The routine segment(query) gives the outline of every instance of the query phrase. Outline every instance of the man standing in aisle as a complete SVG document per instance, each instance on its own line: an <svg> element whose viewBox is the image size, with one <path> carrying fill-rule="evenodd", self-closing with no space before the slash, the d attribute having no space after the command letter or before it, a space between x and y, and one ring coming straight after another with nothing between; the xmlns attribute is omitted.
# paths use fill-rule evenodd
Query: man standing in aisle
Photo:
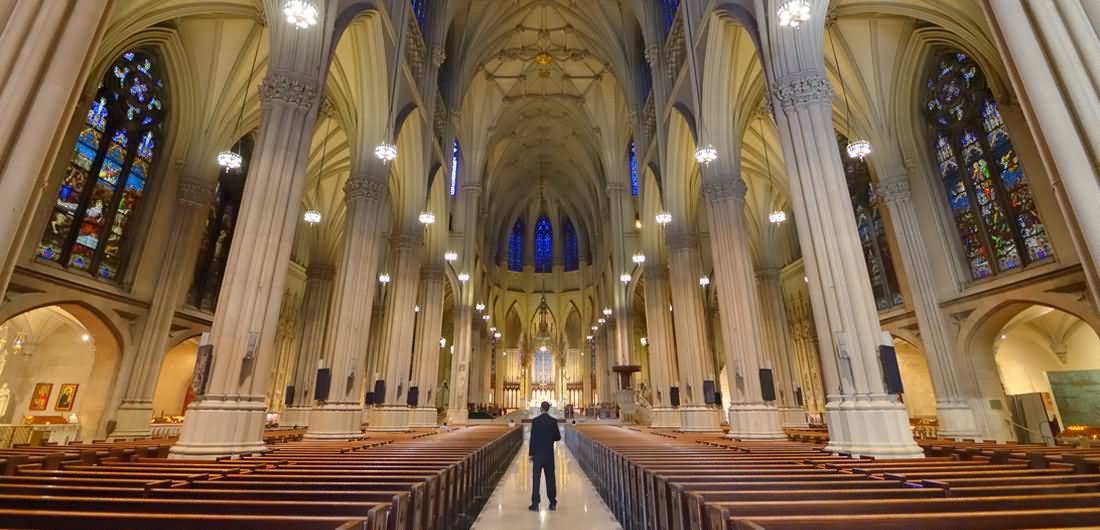
<svg viewBox="0 0 1100 530"><path fill-rule="evenodd" d="M542 413L532 421L529 444L529 456L532 462L533 475L532 503L529 507L529 511L538 511L540 500L540 475L545 474L547 494L550 510L556 510L556 483L555 476L554 443L561 440L561 435L557 420L548 414L550 407L550 403L543 401L540 406Z"/></svg>

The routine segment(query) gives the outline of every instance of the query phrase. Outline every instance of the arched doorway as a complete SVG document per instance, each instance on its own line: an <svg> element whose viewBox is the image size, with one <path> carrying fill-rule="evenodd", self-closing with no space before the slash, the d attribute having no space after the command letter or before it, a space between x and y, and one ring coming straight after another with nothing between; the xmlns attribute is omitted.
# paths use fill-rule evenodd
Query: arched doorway
<svg viewBox="0 0 1100 530"><path fill-rule="evenodd" d="M121 355L118 340L106 323L86 308L72 304L44 306L21 313L0 324L0 425L33 425L32 429L22 429L20 436L31 438L17 442L52 442L63 443L73 440L89 440L106 435L105 412L114 389Z"/></svg>
<svg viewBox="0 0 1100 530"><path fill-rule="evenodd" d="M932 426L936 424L937 416L936 396L927 359L923 352L913 343L901 338L895 338L894 342L899 370L904 390L901 398L906 408L908 416L918 436L933 434Z"/></svg>
<svg viewBox="0 0 1100 530"><path fill-rule="evenodd" d="M193 397L190 393L198 347L198 338L191 338L181 342L169 350L165 355L161 365L153 400L154 423L172 422L181 422L187 404Z"/></svg>

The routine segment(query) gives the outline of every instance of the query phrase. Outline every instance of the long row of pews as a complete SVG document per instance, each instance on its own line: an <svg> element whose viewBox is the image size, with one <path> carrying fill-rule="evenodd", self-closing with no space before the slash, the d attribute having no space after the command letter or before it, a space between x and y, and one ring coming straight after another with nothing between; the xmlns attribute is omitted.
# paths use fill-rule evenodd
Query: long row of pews
<svg viewBox="0 0 1100 530"><path fill-rule="evenodd" d="M381 434L354 441L293 441L272 445L266 454L206 460L167 459L171 439L19 448L0 451L4 472L0 477L0 527L9 528L62 529L85 528L191 530L449 530L466 526L522 443L522 429L498 425L471 426L445 433L427 432Z"/></svg>
<svg viewBox="0 0 1100 530"><path fill-rule="evenodd" d="M626 530L739 530L920 529L953 530L1100 527L1100 449L1049 448L1037 445L921 440L926 459L879 460L826 453L821 441L734 441L715 435L691 435L612 426L578 425L566 430L565 440L603 498Z"/></svg>

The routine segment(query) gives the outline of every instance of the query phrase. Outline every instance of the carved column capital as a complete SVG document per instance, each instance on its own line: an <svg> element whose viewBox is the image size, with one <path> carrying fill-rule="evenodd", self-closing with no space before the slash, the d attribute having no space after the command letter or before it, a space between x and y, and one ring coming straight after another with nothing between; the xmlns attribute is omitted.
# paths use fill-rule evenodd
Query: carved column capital
<svg viewBox="0 0 1100 530"><path fill-rule="evenodd" d="M644 58L651 68L655 67L660 57L660 49L658 45L654 44L651 44L645 47L644 54Z"/></svg>
<svg viewBox="0 0 1100 530"><path fill-rule="evenodd" d="M911 190L908 175L903 174L882 178L874 188L875 192L887 205L892 206L905 202L911 201Z"/></svg>
<svg viewBox="0 0 1100 530"><path fill-rule="evenodd" d="M344 189L346 200L350 201L362 199L373 201L384 201L388 194L388 184L384 181L363 175L349 177L345 184Z"/></svg>
<svg viewBox="0 0 1100 530"><path fill-rule="evenodd" d="M320 91L319 83L315 80L302 76L277 71L269 73L261 83L259 93L262 104L268 106L277 102L295 106L302 109L309 110L318 104Z"/></svg>
<svg viewBox="0 0 1100 530"><path fill-rule="evenodd" d="M215 190L214 184L198 177L180 176L178 183L177 201L180 206L191 208L203 208L209 205L213 199Z"/></svg>
<svg viewBox="0 0 1100 530"><path fill-rule="evenodd" d="M446 55L445 51L442 47L437 45L432 47L431 52L431 57L432 63L435 67L439 67L444 63L446 59Z"/></svg>
<svg viewBox="0 0 1100 530"><path fill-rule="evenodd" d="M776 80L771 91L773 97L779 104L782 110L789 110L810 104L831 102L833 93L829 82L823 72L816 72L812 73L801 73L784 77Z"/></svg>
<svg viewBox="0 0 1100 530"><path fill-rule="evenodd" d="M723 178L705 181L702 185L704 195L708 200L717 201L732 199L739 201L744 201L747 191L747 187L743 180L734 176L733 178Z"/></svg>

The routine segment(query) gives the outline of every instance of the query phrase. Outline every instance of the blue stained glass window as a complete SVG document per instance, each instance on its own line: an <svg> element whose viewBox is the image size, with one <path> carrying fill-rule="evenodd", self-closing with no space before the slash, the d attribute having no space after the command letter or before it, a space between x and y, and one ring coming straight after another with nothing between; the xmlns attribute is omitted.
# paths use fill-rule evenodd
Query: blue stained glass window
<svg viewBox="0 0 1100 530"><path fill-rule="evenodd" d="M410 0L411 2L413 13L422 32L426 31L429 0Z"/></svg>
<svg viewBox="0 0 1100 530"><path fill-rule="evenodd" d="M664 29L666 34L670 29L674 21L680 4L680 0L660 0L661 14L664 25Z"/></svg>
<svg viewBox="0 0 1100 530"><path fill-rule="evenodd" d="M997 105L986 85L984 77L972 59L962 53L950 52L940 55L932 67L927 81L924 107L940 176L972 277L981 279L1053 256L1052 246L1034 204L1030 189Z"/></svg>
<svg viewBox="0 0 1100 530"><path fill-rule="evenodd" d="M508 246L508 270L516 272L522 272L524 265L524 222L518 218L513 226L509 239Z"/></svg>
<svg viewBox="0 0 1100 530"><path fill-rule="evenodd" d="M630 159L631 185L632 195L637 196L639 191L637 167L635 144L632 140L630 146Z"/></svg>
<svg viewBox="0 0 1100 530"><path fill-rule="evenodd" d="M542 273L547 273L552 272L552 253L553 249L552 236L552 228L549 219L545 216L541 216L538 220L535 226L535 272Z"/></svg>
<svg viewBox="0 0 1100 530"><path fill-rule="evenodd" d="M456 139L453 144L452 163L449 190L449 194L453 197L457 195L457 183L459 164L460 147Z"/></svg>
<svg viewBox="0 0 1100 530"><path fill-rule="evenodd" d="M577 234L574 226L570 219L566 219L563 224L564 263L564 271L574 271L579 269L579 260Z"/></svg>
<svg viewBox="0 0 1100 530"><path fill-rule="evenodd" d="M153 156L153 149L163 116L163 81L159 76L156 58L142 51L131 51L123 54L104 73L96 95L83 119L86 125L81 128L52 212L36 252L37 258L110 280L117 280L122 267L129 220L143 195Z"/></svg>

